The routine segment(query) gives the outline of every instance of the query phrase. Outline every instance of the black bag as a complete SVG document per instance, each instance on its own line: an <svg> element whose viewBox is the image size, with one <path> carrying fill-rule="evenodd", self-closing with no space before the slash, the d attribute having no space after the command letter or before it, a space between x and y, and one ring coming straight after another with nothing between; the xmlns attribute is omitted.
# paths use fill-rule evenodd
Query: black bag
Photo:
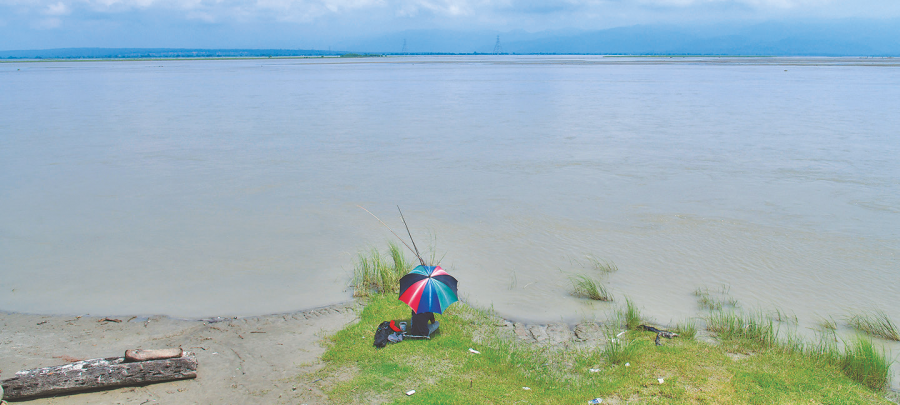
<svg viewBox="0 0 900 405"><path fill-rule="evenodd" d="M390 321L385 321L380 324L376 330L374 337L374 346L381 348L385 347L388 342L388 336L395 331L393 331L390 326Z"/></svg>

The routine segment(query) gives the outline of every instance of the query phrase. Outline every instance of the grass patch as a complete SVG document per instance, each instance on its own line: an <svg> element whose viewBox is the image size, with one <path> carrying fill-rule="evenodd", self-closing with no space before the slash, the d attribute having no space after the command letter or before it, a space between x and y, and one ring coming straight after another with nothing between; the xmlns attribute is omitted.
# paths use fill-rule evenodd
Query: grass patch
<svg viewBox="0 0 900 405"><path fill-rule="evenodd" d="M885 355L875 348L871 340L862 336L857 336L847 347L840 359L840 365L844 373L850 378L863 384L873 390L880 390L884 389L888 382L890 364Z"/></svg>
<svg viewBox="0 0 900 405"><path fill-rule="evenodd" d="M738 308L738 301L730 295L730 288L724 284L720 289L711 291L706 287L701 287L696 289L693 294L697 297L699 306L703 309L711 310L714 311L729 308Z"/></svg>
<svg viewBox="0 0 900 405"><path fill-rule="evenodd" d="M786 356L799 356L808 361L835 368L854 381L874 390L881 390L888 385L890 363L884 353L875 348L870 339L860 336L840 346L834 331L823 333L819 342L813 343L804 341L799 335L791 334L779 338L773 317L758 313L753 314L718 311L707 316L707 329L715 332L729 350L750 351L763 350L772 353L780 353Z"/></svg>
<svg viewBox="0 0 900 405"><path fill-rule="evenodd" d="M606 330L607 344L600 353L601 357L609 364L615 365L622 364L635 360L639 350L639 346L636 341L616 336L615 330Z"/></svg>
<svg viewBox="0 0 900 405"><path fill-rule="evenodd" d="M716 311L707 316L707 329L717 334L720 339L742 343L754 348L770 348L775 346L776 340L776 331L774 327L772 319L761 314L750 314L739 312Z"/></svg>
<svg viewBox="0 0 900 405"><path fill-rule="evenodd" d="M612 301L613 297L601 282L592 277L587 275L580 274L569 277L573 287L571 293L573 296L602 301ZM601 278L607 277L612 273L618 271L618 267L614 263L588 255L584 257L588 263L586 265L577 259L570 259L570 263L576 264L580 267L600 272Z"/></svg>
<svg viewBox="0 0 900 405"><path fill-rule="evenodd" d="M626 298L626 304L625 308L621 310L619 315L624 323L624 326L629 330L633 330L637 328L642 322L640 311L634 303L630 299Z"/></svg>
<svg viewBox="0 0 900 405"><path fill-rule="evenodd" d="M395 242L389 242L387 254L383 254L374 248L367 254L359 253L357 262L354 268L353 284L355 297L365 297L379 293L391 293L398 292L399 286L399 279L412 270L414 266L404 255L400 247Z"/></svg>
<svg viewBox="0 0 900 405"><path fill-rule="evenodd" d="M380 321L408 316L409 308L391 295L373 294L358 321L326 340L327 350L323 357L324 367L308 378L328 394L331 403L382 403L487 404L530 403L553 404L586 403L590 398L601 397L605 403L690 404L706 403L749 404L761 403L889 404L864 386L853 381L836 365L802 354L764 348L738 361L728 358L726 345L715 346L677 337L658 347L653 344L654 333L634 330L620 335L620 349L606 349L598 347L555 349L520 343L502 321L489 311L475 309L462 303L453 304L439 319L442 327L431 340L407 340L378 350L371 345L374 331ZM417 390L413 396L404 395L408 390ZM474 348L482 354L471 354L468 348Z"/></svg>
<svg viewBox="0 0 900 405"><path fill-rule="evenodd" d="M697 325L696 320L690 319L677 324L674 332L678 334L679 338L686 339L695 339L697 332Z"/></svg>
<svg viewBox="0 0 900 405"><path fill-rule="evenodd" d="M612 297L604 287L602 283L584 275L577 275L570 278L573 286L572 295L579 297L585 297L593 300L606 301L612 301Z"/></svg>
<svg viewBox="0 0 900 405"><path fill-rule="evenodd" d="M860 331L864 332L869 335L889 340L900 341L900 333L895 325L883 311L878 310L870 313L854 314L848 318L848 322L849 326Z"/></svg>

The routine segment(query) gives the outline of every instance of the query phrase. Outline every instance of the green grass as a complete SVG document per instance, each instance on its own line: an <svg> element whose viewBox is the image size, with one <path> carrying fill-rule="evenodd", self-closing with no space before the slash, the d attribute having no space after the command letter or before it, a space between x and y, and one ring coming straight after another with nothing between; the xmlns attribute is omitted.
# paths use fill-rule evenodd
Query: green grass
<svg viewBox="0 0 900 405"><path fill-rule="evenodd" d="M723 285L719 291L711 291L706 287L697 288L693 293L698 299L698 303L701 308L714 311L729 308L737 308L738 304L737 300L730 296L730 290L728 286Z"/></svg>
<svg viewBox="0 0 900 405"><path fill-rule="evenodd" d="M630 299L626 298L626 306L620 311L619 315L624 324L625 328L629 330L636 329L642 322L640 311L634 303Z"/></svg>
<svg viewBox="0 0 900 405"><path fill-rule="evenodd" d="M778 331L774 326L774 319L761 313L752 313L717 311L707 316L707 329L715 333L729 350L748 353L760 350L779 352L785 355L795 355L835 367L851 379L873 390L882 390L888 383L890 362L884 353L875 348L870 340L860 337L848 342L843 342L842 349L837 343L836 335L825 333L819 342L813 343L805 341L797 334L788 334L779 338Z"/></svg>
<svg viewBox="0 0 900 405"><path fill-rule="evenodd" d="M612 297L604 287L601 282L592 279L585 275L577 275L570 278L573 287L572 294L577 297L585 297L593 300L606 301L612 301Z"/></svg>
<svg viewBox="0 0 900 405"><path fill-rule="evenodd" d="M837 323L834 319L830 318L826 319L827 318L819 318L816 323L817 328L822 331L837 331Z"/></svg>
<svg viewBox="0 0 900 405"><path fill-rule="evenodd" d="M636 341L616 335L615 330L606 330L607 343L600 353L601 357L609 364L617 365L634 361L637 357L639 350L639 346Z"/></svg>
<svg viewBox="0 0 900 405"><path fill-rule="evenodd" d="M383 254L374 248L367 254L359 253L353 276L354 297L366 297L376 293L398 292L399 286L399 279L412 270L413 264L406 259L400 247L395 242L390 242L388 246L388 254Z"/></svg>
<svg viewBox="0 0 900 405"><path fill-rule="evenodd" d="M857 336L854 341L848 344L846 350L840 358L840 365L845 374L852 379L861 383L874 390L879 390L884 389L888 381L890 363L884 355L874 347L871 340L862 336Z"/></svg>
<svg viewBox="0 0 900 405"><path fill-rule="evenodd" d="M622 348L618 352L600 347L553 349L520 343L498 318L487 311L474 309L461 303L454 304L442 315L437 315L442 327L431 340L409 340L378 349L372 346L373 331L382 320L408 317L409 308L393 296L374 294L360 314L360 320L327 339L323 368L313 374L297 376L324 390L332 403L507 404L511 403L566 404L586 403L590 398L601 397L607 403L686 404L778 404L801 403L836 404L888 404L886 400L847 376L838 365L800 353L760 347L749 356L736 361L728 356L728 345L711 345L688 339L674 338L659 348L653 344L655 333L633 330L618 336ZM403 394L409 390L417 390L413 397ZM482 354L470 354L468 348L477 349Z"/></svg>
<svg viewBox="0 0 900 405"><path fill-rule="evenodd" d="M786 323L795 325L799 324L799 320L796 314L788 312L779 308L775 308L769 315L770 319L777 322Z"/></svg>
<svg viewBox="0 0 900 405"><path fill-rule="evenodd" d="M848 324L853 328L873 336L889 340L900 341L900 333L895 325L883 311L878 310L870 313L854 314L848 318Z"/></svg>
<svg viewBox="0 0 900 405"><path fill-rule="evenodd" d="M776 340L776 332L772 319L761 314L748 314L743 312L723 311L717 311L707 315L707 329L716 333L719 338L745 344L754 348L770 348L775 346Z"/></svg>
<svg viewBox="0 0 900 405"><path fill-rule="evenodd" d="M593 270L596 270L606 274L617 272L618 268L613 262L597 258L589 255L584 257L588 262Z"/></svg>
<svg viewBox="0 0 900 405"><path fill-rule="evenodd" d="M697 332L697 324L695 320L690 319L677 324L675 328L674 332L678 334L679 338L686 339L695 339Z"/></svg>

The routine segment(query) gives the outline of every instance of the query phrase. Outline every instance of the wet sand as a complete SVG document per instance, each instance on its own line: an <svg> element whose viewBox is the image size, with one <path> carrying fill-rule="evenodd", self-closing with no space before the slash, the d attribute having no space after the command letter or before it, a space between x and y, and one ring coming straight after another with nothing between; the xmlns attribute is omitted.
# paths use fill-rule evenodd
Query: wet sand
<svg viewBox="0 0 900 405"><path fill-rule="evenodd" d="M109 317L122 322L106 320L102 317L47 316L0 313L0 379L12 378L17 371L59 365L86 359L120 356L128 349L153 349L179 347L196 355L199 364L196 379L45 398L21 402L29 404L177 404L225 403L308 404L327 403L327 399L319 388L324 383L312 374L321 367L320 356L326 351L321 341L324 336L334 333L356 319L357 303L351 302L306 311L284 314L239 318L215 318L203 320L181 320L162 316L144 317Z"/></svg>

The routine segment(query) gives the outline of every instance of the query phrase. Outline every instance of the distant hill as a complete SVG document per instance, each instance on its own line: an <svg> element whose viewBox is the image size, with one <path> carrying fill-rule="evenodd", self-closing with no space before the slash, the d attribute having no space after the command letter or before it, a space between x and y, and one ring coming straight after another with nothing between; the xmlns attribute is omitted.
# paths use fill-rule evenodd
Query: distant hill
<svg viewBox="0 0 900 405"><path fill-rule="evenodd" d="M413 30L364 37L337 39L331 42L338 51L271 49L212 49L74 48L22 51L0 51L0 59L30 58L131 58L220 57L316 56L358 53L400 54L405 43L407 54L429 54L492 53L499 34L503 53L530 54L613 54L636 55L757 55L780 56L900 56L900 20L839 20L841 21L773 22L751 25L667 26L633 26L591 31L566 30L531 33L521 30L505 32L491 31Z"/></svg>
<svg viewBox="0 0 900 405"><path fill-rule="evenodd" d="M445 53L492 53L499 34L503 53L552 54L706 55L833 56L900 56L900 21L843 20L824 22L789 23L774 22L754 25L715 25L695 27L665 26L632 26L593 31L560 31L529 33L522 31L502 32L492 31L464 32L440 30L415 30L392 33L379 36L344 40L337 42L340 48L368 52L399 53L405 40L408 53L440 52Z"/></svg>
<svg viewBox="0 0 900 405"><path fill-rule="evenodd" d="M346 52L311 50L263 49L180 49L158 48L64 48L62 49L30 50L0 51L0 59L80 59L91 58L114 59L145 58L180 58L203 57L267 57L340 55Z"/></svg>

